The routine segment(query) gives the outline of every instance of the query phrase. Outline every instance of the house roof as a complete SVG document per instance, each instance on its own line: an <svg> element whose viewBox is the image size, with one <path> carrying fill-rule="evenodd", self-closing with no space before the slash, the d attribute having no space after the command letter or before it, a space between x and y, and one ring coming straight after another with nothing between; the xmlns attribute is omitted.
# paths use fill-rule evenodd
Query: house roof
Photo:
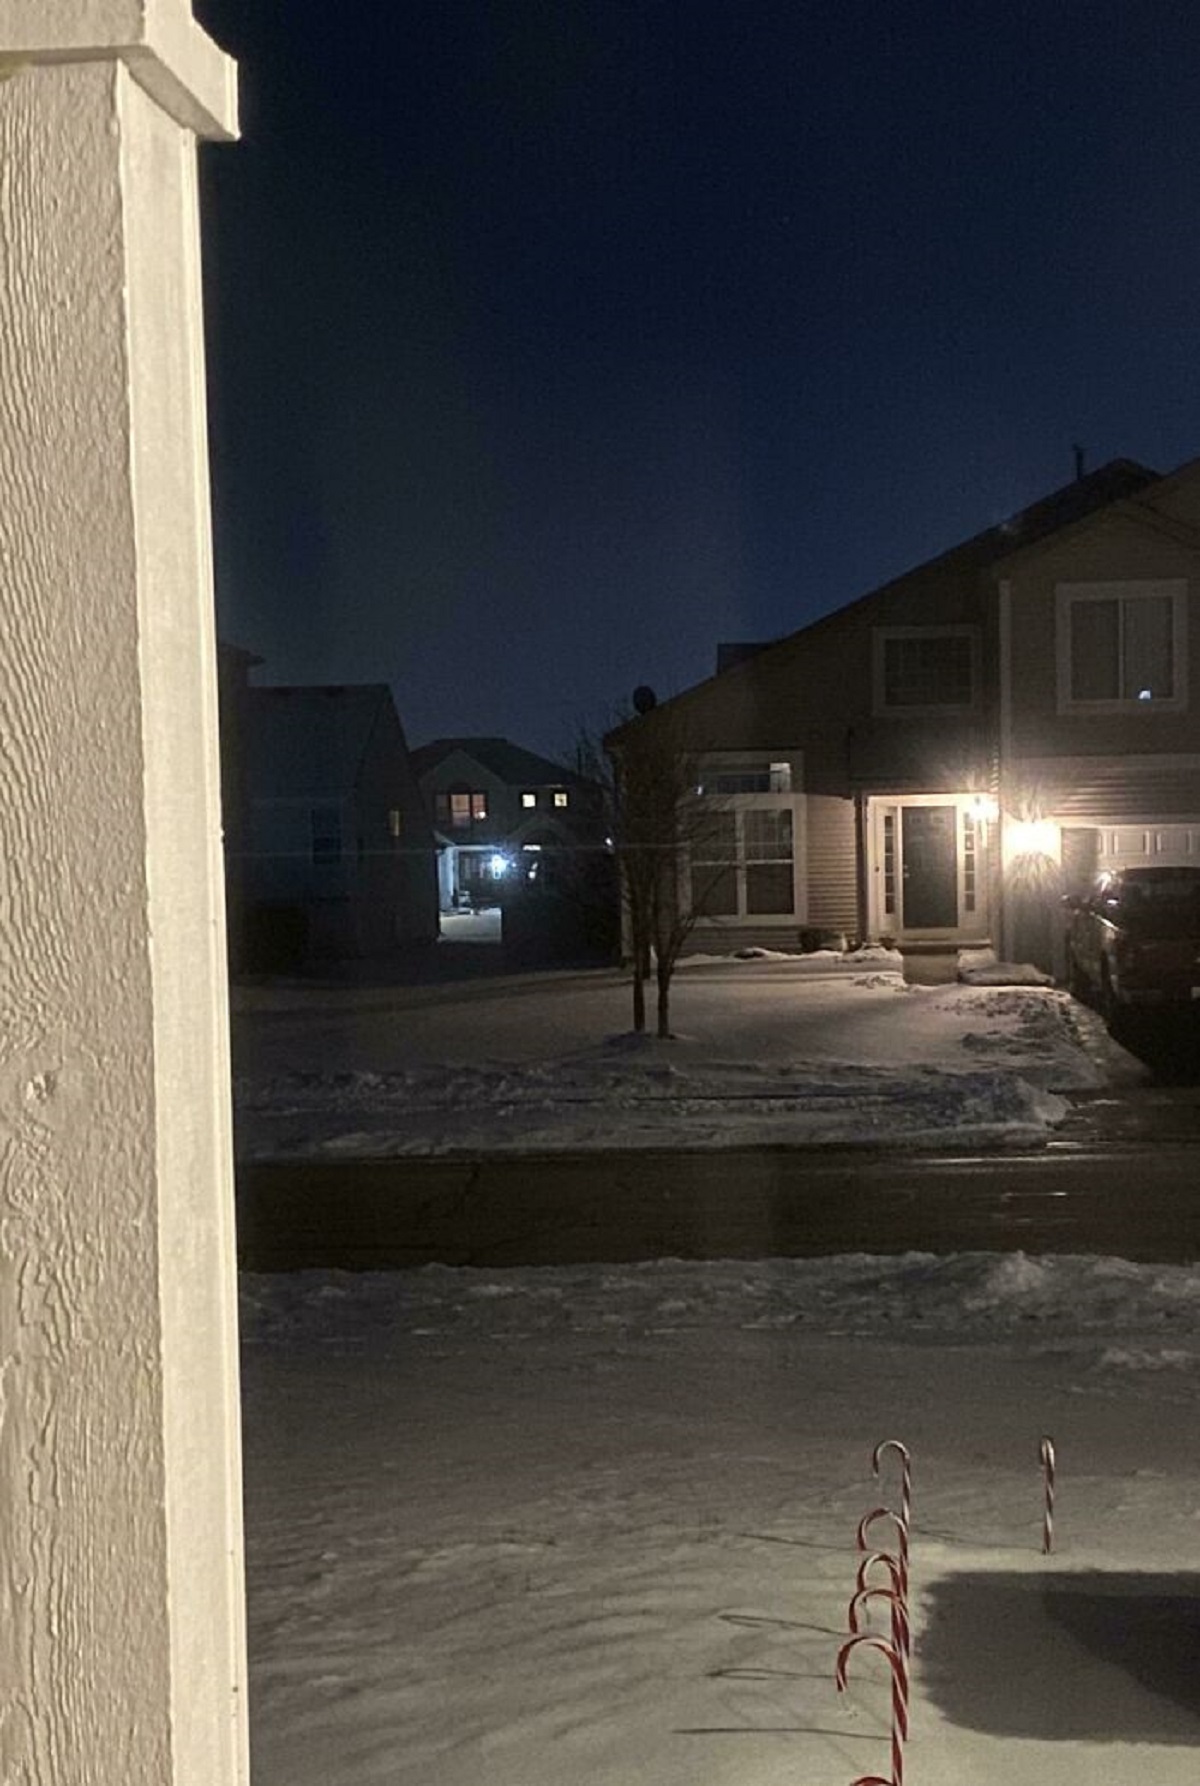
<svg viewBox="0 0 1200 1786"><path fill-rule="evenodd" d="M393 702L387 684L313 686L267 686L248 690L245 768L248 795L254 799L317 798L340 799L353 790L370 736L383 710Z"/></svg>
<svg viewBox="0 0 1200 1786"><path fill-rule="evenodd" d="M500 737L458 737L435 740L411 751L411 762L419 779L434 771L450 756L459 753L471 758L507 785L516 787L565 786L578 784L580 778L565 767Z"/></svg>
<svg viewBox="0 0 1200 1786"><path fill-rule="evenodd" d="M1130 459L1116 459L1052 492L1001 523L992 526L893 578L799 629L766 644L732 662L719 665L717 676L728 677L745 673L751 665L760 666L764 655L784 653L812 632L839 619L850 609L896 591L935 568L961 571L965 577L974 576L1019 551L1079 523L1091 515L1132 498L1151 485L1165 483L1162 475ZM709 678L663 703L686 702L715 679ZM607 735L615 740L633 721L627 721Z"/></svg>

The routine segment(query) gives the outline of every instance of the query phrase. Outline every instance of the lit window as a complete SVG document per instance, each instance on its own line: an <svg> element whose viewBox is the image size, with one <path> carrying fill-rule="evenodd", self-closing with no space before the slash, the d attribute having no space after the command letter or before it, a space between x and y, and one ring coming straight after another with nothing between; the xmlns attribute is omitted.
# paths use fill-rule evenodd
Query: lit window
<svg viewBox="0 0 1200 1786"><path fill-rule="evenodd" d="M400 809L390 809L388 817L389 831L392 838L397 839L402 835L402 822Z"/></svg>
<svg viewBox="0 0 1200 1786"><path fill-rule="evenodd" d="M555 790L553 796L554 806L557 808L566 808L569 803L569 798L568 793L564 790Z"/></svg>
<svg viewBox="0 0 1200 1786"><path fill-rule="evenodd" d="M521 803L523 808L530 809L535 808L537 803L537 797L535 792L531 791L524 791L521 795Z"/></svg>
<svg viewBox="0 0 1200 1786"><path fill-rule="evenodd" d="M474 824L487 819L487 800L485 792L464 791L452 791L449 795L449 821L452 828L459 830L468 829Z"/></svg>
<svg viewBox="0 0 1200 1786"><path fill-rule="evenodd" d="M933 627L880 630L875 635L876 703L877 711L907 713L967 709L975 703L976 638L972 628Z"/></svg>
<svg viewBox="0 0 1200 1786"><path fill-rule="evenodd" d="M1186 583L1175 581L1165 583L1061 585L1058 591L1059 657L1059 705L1063 710L1150 709L1183 705L1186 602Z"/></svg>

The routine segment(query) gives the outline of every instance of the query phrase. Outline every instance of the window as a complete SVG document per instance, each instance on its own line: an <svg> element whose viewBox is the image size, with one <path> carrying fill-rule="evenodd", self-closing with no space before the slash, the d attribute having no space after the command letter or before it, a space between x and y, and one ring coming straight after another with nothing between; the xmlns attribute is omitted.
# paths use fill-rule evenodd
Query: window
<svg viewBox="0 0 1200 1786"><path fill-rule="evenodd" d="M388 816L389 833L393 839L399 839L402 834L402 817L400 809L390 809Z"/></svg>
<svg viewBox="0 0 1200 1786"><path fill-rule="evenodd" d="M795 826L791 804L775 806L716 807L705 814L691 848L692 902L697 913L703 918L725 918L793 915L795 911Z"/></svg>
<svg viewBox="0 0 1200 1786"><path fill-rule="evenodd" d="M1058 647L1058 703L1060 711L1155 710L1182 708L1186 701L1185 670L1186 585L1181 579L1155 583L1062 584L1057 591Z"/></svg>
<svg viewBox="0 0 1200 1786"><path fill-rule="evenodd" d="M970 710L977 702L978 634L973 627L910 627L876 631L874 637L875 711L882 714L915 714Z"/></svg>
<svg viewBox="0 0 1200 1786"><path fill-rule="evenodd" d="M524 809L532 809L536 808L537 802L536 792L532 791L525 791L521 793L521 804Z"/></svg>
<svg viewBox="0 0 1200 1786"><path fill-rule="evenodd" d="M484 792L464 790L453 790L447 793L438 793L435 798L435 810L438 821L456 830L465 830L487 818L487 798Z"/></svg>
<svg viewBox="0 0 1200 1786"><path fill-rule="evenodd" d="M311 858L314 866L333 866L341 863L343 848L341 808L336 805L323 805L311 808L310 817Z"/></svg>
<svg viewBox="0 0 1200 1786"><path fill-rule="evenodd" d="M707 764L702 771L698 792L704 795L724 796L761 793L787 793L792 791L793 766L790 760L719 764Z"/></svg>
<svg viewBox="0 0 1200 1786"><path fill-rule="evenodd" d="M711 918L737 916L739 911L739 886L737 814L731 810L713 810L705 813L699 822L691 853L692 906L701 917Z"/></svg>
<svg viewBox="0 0 1200 1786"><path fill-rule="evenodd" d="M554 791L553 798L553 803L555 807L560 809L568 807L569 802L569 797L567 791L559 789Z"/></svg>
<svg viewBox="0 0 1200 1786"><path fill-rule="evenodd" d="M745 860L745 902L748 915L789 914L794 910L793 815L790 808L752 808L741 814Z"/></svg>

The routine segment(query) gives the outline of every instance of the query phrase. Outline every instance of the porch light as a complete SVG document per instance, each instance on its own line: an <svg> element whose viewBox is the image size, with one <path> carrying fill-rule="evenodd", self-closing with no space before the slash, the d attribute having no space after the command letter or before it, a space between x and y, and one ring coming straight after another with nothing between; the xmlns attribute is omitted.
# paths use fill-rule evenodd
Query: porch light
<svg viewBox="0 0 1200 1786"><path fill-rule="evenodd" d="M998 802L994 796L987 794L977 793L972 796L970 806L971 817L977 822L992 822L997 819L999 812Z"/></svg>
<svg viewBox="0 0 1200 1786"><path fill-rule="evenodd" d="M491 855L489 867L494 879L501 879L508 871L510 864L505 856L499 853Z"/></svg>
<svg viewBox="0 0 1200 1786"><path fill-rule="evenodd" d="M1040 818L1023 820L1013 819L1007 822L1004 833L1004 852L1006 863L1018 858L1041 857L1057 862L1061 859L1061 828L1051 820Z"/></svg>

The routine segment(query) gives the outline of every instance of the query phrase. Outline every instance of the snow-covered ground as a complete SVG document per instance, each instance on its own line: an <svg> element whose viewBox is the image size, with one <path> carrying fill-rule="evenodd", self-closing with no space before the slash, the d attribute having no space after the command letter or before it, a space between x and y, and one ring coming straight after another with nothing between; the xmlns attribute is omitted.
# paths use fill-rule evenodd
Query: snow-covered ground
<svg viewBox="0 0 1200 1786"><path fill-rule="evenodd" d="M1108 1042L1098 1022L1065 994L1039 984L908 985L895 952L873 949L853 956L689 960L676 975L672 1001L674 1040L663 1043L630 1035L629 986L615 972L531 975L416 987L241 987L235 992L238 1146L243 1157L326 1154L373 1155L481 1150L882 1141L954 1145L1043 1136L1067 1113L1063 1093L1097 1088L1130 1060ZM987 981L1022 977L986 963L978 972Z"/></svg>
<svg viewBox="0 0 1200 1786"><path fill-rule="evenodd" d="M698 1264L247 1279L244 1286L246 1477L254 1786L840 1786L889 1769L883 1659L860 1653L844 1699L831 1678L854 1571L854 1526L896 1483L870 1479L873 1443L896 1435L914 1452L913 1602L916 1633L908 1786L1193 1786L1200 1769L1200 1271L1090 1259L908 1258ZM1040 1435L1057 1442L1056 1552L1041 1557Z"/></svg>

